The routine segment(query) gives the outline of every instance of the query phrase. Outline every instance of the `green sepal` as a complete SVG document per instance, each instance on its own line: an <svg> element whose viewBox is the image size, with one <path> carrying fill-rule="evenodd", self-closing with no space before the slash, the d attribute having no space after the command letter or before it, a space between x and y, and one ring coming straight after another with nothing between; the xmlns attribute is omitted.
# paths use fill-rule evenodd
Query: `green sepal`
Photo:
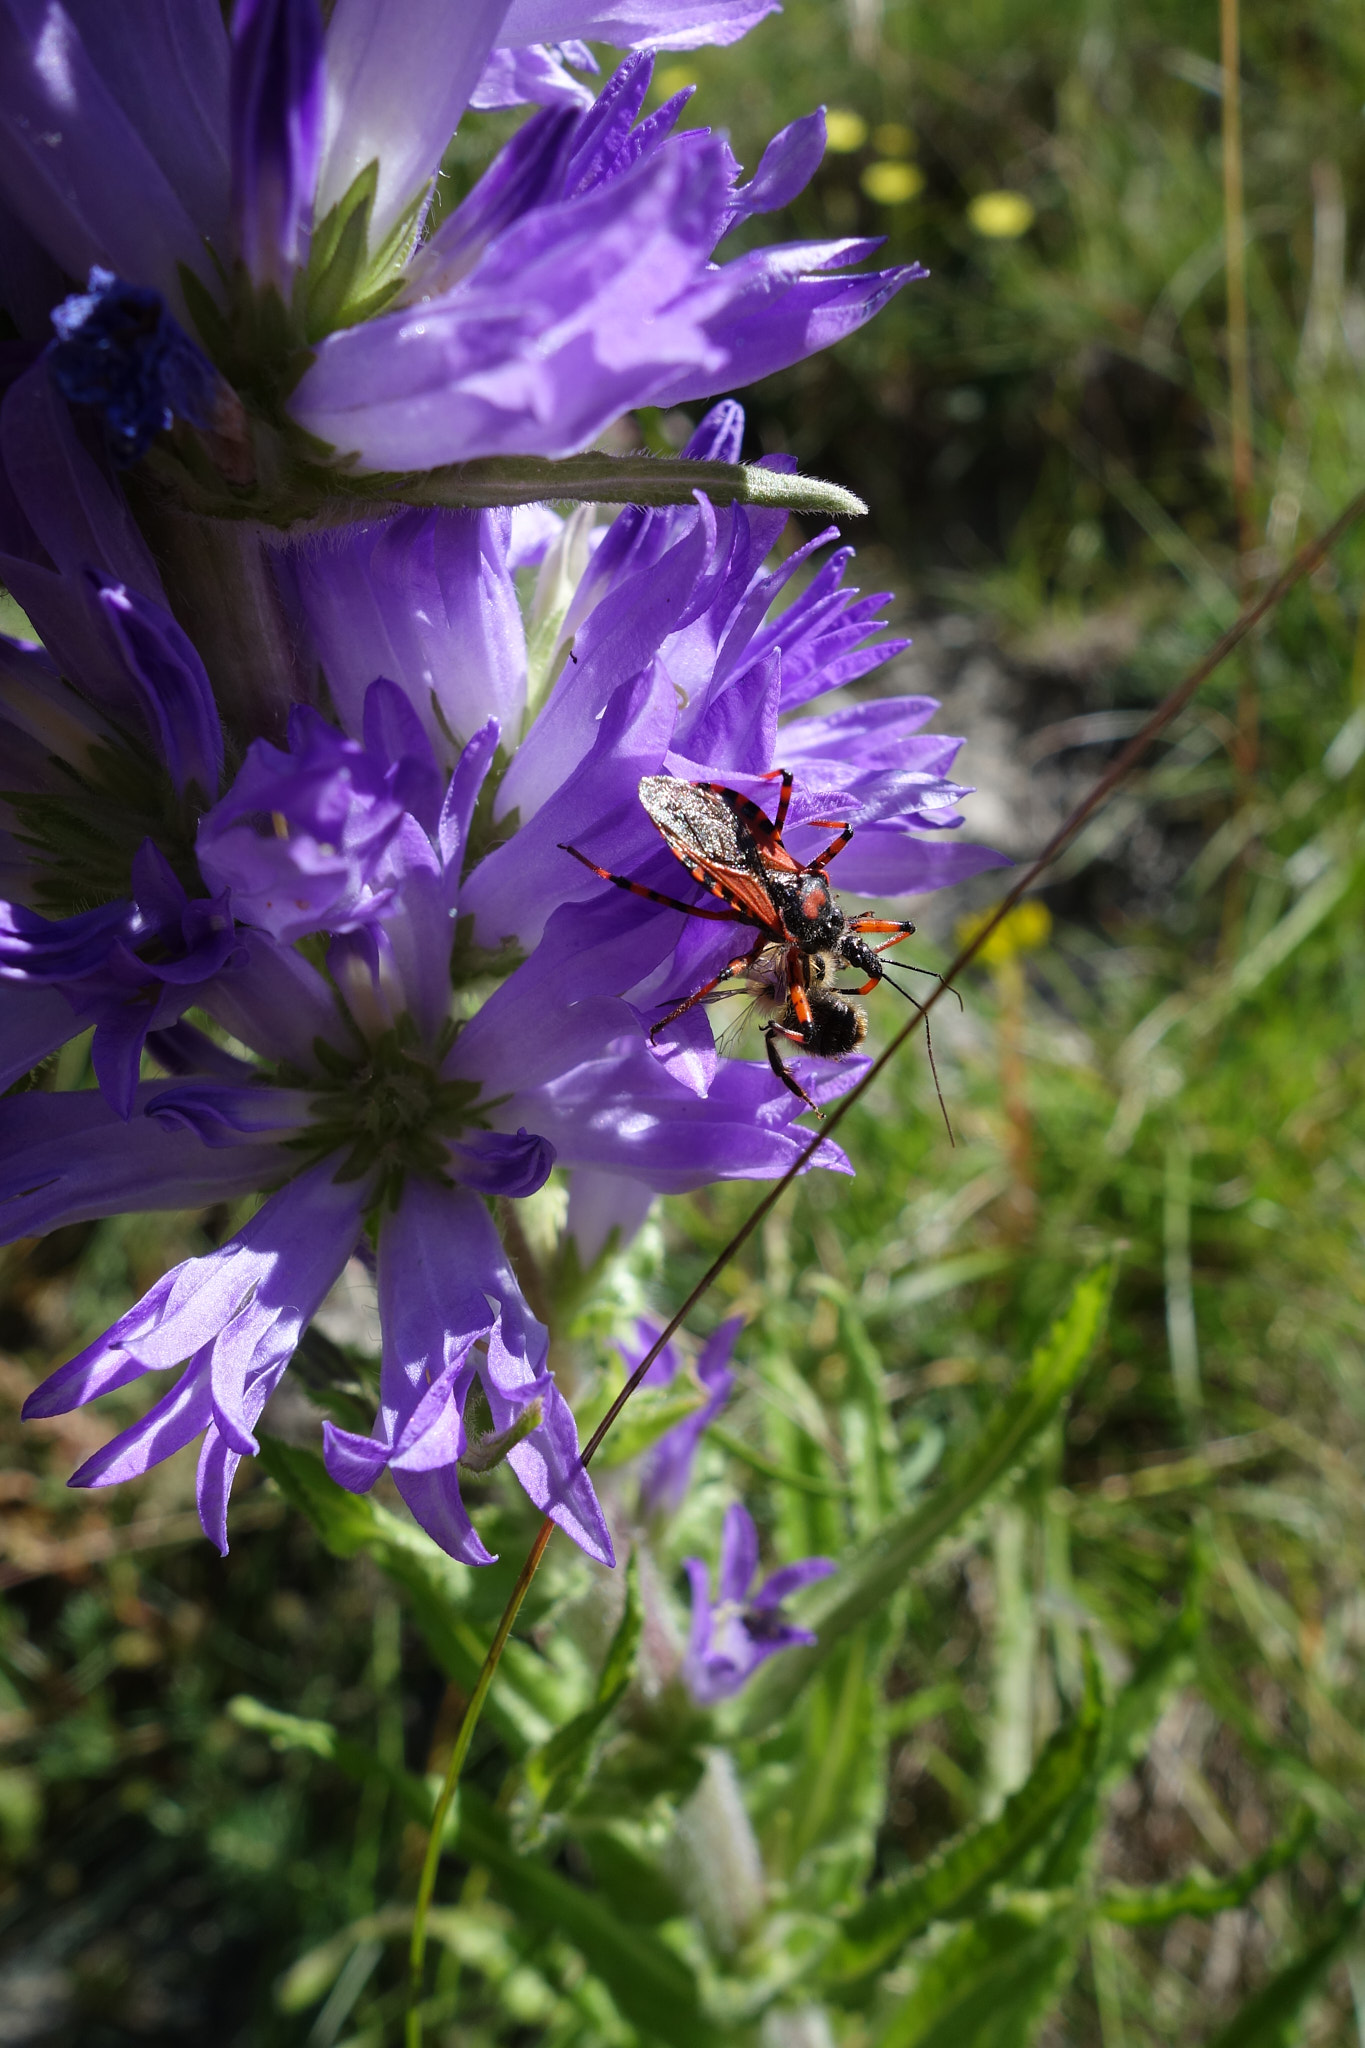
<svg viewBox="0 0 1365 2048"><path fill-rule="evenodd" d="M540 1426L544 1418L543 1400L537 1396L508 1428L499 1432L492 1432L471 1443L458 1461L461 1468L474 1473L482 1474L494 1469L505 1460L511 1450Z"/></svg>
<svg viewBox="0 0 1365 2048"><path fill-rule="evenodd" d="M356 469L357 454L339 454L288 419L282 404L312 359L311 352L303 345L271 367L268 393L249 392L269 427L258 423L254 439L261 473L254 484L234 484L193 471L166 447L155 447L144 460L149 473L186 509L209 517L254 520L281 530L321 531L354 522L363 506L374 513L410 506L464 509L538 503L662 507L690 504L699 491L717 506L744 503L839 519L864 516L867 505L845 488L810 477L765 469L757 465L593 452L560 459L537 456L488 457L425 471L367 472Z"/></svg>
<svg viewBox="0 0 1365 2048"><path fill-rule="evenodd" d="M538 503L596 503L651 506L685 505L700 491L715 505L744 503L845 518L865 516L867 504L847 489L821 480L751 464L643 454L620 456L595 451L558 459L535 455L487 457L417 472L347 472L336 476L337 489L347 498L394 500L410 505L461 508Z"/></svg>
<svg viewBox="0 0 1365 2048"><path fill-rule="evenodd" d="M303 289L304 331L310 343L339 328L354 325L376 313L401 288L401 265L413 238L426 196L425 188L417 194L373 253L370 249L370 229L379 171L378 158L365 166L314 232Z"/></svg>

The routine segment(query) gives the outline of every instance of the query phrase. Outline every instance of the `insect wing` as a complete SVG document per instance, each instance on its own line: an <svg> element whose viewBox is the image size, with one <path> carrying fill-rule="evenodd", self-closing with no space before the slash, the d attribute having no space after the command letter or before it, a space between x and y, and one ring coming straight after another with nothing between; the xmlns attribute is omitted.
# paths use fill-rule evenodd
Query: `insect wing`
<svg viewBox="0 0 1365 2048"><path fill-rule="evenodd" d="M640 801L671 851L696 879L736 909L745 919L764 929L780 928L781 921L771 895L753 866L735 813L719 793L667 776L646 776L639 782Z"/></svg>

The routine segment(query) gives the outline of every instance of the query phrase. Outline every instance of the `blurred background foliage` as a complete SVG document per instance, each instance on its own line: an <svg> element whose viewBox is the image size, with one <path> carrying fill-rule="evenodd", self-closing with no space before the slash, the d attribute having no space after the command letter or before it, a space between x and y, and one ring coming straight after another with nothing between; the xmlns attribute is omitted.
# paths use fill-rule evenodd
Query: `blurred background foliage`
<svg viewBox="0 0 1365 2048"><path fill-rule="evenodd" d="M553 1543L481 1727L434 1920L428 2036L456 2048L734 2043L773 2048L1122 2048L1365 2043L1365 1682L1364 1118L1365 547L1356 540L1292 597L996 939L934 1028L951 1148L917 1044L844 1129L858 1177L811 1179L729 1272L697 1321L744 1312L737 1398L705 1442L688 1506L613 1579ZM872 686L943 695L942 727L966 733L976 833L1027 856L1239 602L1363 482L1365 16L1342 0L1245 11L1242 70L1252 481L1239 505L1231 481L1218 11L1149 0L796 1L737 48L662 60L655 97L687 81L751 167L772 129L823 99L835 145L811 187L765 237L877 234L933 271L846 345L747 394L754 450L784 448L870 499L859 564L917 644ZM24 1391L175 1259L231 1229L219 1212L84 1226L9 1251L1 1269L0 2043L381 2046L400 2037L401 1964L430 1790L533 1526L496 1474L474 1488L497 1568L453 1568L385 1504L341 1497L318 1476L315 1407L300 1393L237 1498L226 1565L201 1542L178 1466L120 1494L69 1495L63 1476L120 1417L85 1414L20 1429ZM823 1551L842 1571L806 1597L820 1648L779 1658L710 1724L649 1678L684 1623L679 1558L714 1555L723 1504L744 1497L774 1562ZM556 1266L564 1367L588 1411L620 1382L609 1338L640 1308L671 1309L749 1208L747 1190L677 1203L585 1294ZM343 1303L308 1340L295 1377L331 1405L371 1374L363 1310ZM629 1526L649 1401L602 1476L618 1525ZM982 887L924 910L918 962L940 967ZM471 123L448 164L457 186L477 145ZM672 416L638 424L656 442L684 430Z"/></svg>

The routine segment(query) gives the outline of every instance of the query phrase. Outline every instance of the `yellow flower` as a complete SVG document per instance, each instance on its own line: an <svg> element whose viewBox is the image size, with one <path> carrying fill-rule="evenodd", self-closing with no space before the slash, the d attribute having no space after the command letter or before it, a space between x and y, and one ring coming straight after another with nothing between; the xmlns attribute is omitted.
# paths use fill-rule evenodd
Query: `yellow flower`
<svg viewBox="0 0 1365 2048"><path fill-rule="evenodd" d="M925 182L924 172L915 164L880 159L868 165L863 172L860 181L863 190L870 199L881 205L894 206L913 200L922 190Z"/></svg>
<svg viewBox="0 0 1365 2048"><path fill-rule="evenodd" d="M685 64L674 63L661 66L654 74L652 82L655 95L663 100L669 98L678 92L697 83L693 70Z"/></svg>
<svg viewBox="0 0 1365 2048"><path fill-rule="evenodd" d="M1035 220L1035 208L1023 194L1008 190L996 190L977 195L970 203L967 210L968 223L978 234L995 239L1014 239L1026 233Z"/></svg>
<svg viewBox="0 0 1365 2048"><path fill-rule="evenodd" d="M827 151L834 153L852 153L860 149L867 140L868 126L864 118L852 110L840 108L828 108L825 115Z"/></svg>
<svg viewBox="0 0 1365 2048"><path fill-rule="evenodd" d="M986 964L995 967L1002 966L1021 954L1042 948L1050 936L1053 922L1047 905L1038 897L1028 897L1012 908L978 951L977 958ZM993 913L988 911L959 920L956 936L960 945L966 945L985 927Z"/></svg>

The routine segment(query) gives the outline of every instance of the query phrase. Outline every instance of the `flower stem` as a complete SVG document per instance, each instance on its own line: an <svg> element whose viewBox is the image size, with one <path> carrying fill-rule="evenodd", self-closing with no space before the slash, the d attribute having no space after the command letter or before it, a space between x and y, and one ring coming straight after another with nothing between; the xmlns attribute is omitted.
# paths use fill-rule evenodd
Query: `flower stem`
<svg viewBox="0 0 1365 2048"><path fill-rule="evenodd" d="M1365 514L1365 490L1350 502L1337 520L1304 547L1274 584L1249 606L1169 694L967 942L940 981L853 1088L834 1105L822 1129L757 1204L671 1318L612 1403L582 1452L585 1467L651 1366L719 1276L778 1203L794 1180L810 1166L819 1148L909 1040L1015 906L1137 764L1156 738L1169 726L1224 660ZM548 1519L541 1526L504 1611L463 1718L432 1818L412 1926L405 2048L422 2048L421 1994L428 1920L447 1820L475 1728L510 1633L555 1527Z"/></svg>

